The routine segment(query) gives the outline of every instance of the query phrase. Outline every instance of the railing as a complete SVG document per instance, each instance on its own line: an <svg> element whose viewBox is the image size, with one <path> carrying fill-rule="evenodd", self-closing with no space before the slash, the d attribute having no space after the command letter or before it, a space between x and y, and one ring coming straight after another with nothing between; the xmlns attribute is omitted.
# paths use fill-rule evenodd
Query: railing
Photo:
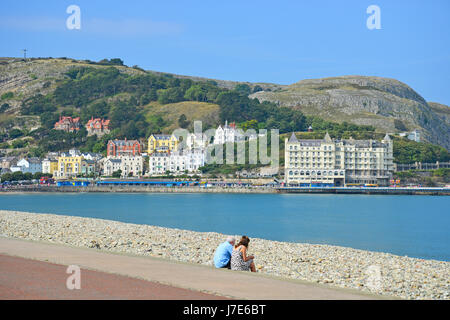
<svg viewBox="0 0 450 320"><path fill-rule="evenodd" d="M450 168L450 162L441 162L437 161L436 163L425 163L417 162L413 164L394 164L395 166L395 171L398 172L410 170L433 170L441 168Z"/></svg>

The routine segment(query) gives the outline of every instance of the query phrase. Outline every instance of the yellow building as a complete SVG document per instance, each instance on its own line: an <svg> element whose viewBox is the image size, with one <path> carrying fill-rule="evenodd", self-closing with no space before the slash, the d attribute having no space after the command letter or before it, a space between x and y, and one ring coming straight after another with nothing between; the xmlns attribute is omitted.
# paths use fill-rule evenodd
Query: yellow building
<svg viewBox="0 0 450 320"><path fill-rule="evenodd" d="M148 154L151 154L155 152L171 152L177 150L179 140L173 135L156 134L152 134L148 139Z"/></svg>
<svg viewBox="0 0 450 320"><path fill-rule="evenodd" d="M84 160L82 156L64 156L58 158L58 162L57 169L54 173L54 177L59 178L67 178L74 177L77 175L82 173L82 161Z"/></svg>

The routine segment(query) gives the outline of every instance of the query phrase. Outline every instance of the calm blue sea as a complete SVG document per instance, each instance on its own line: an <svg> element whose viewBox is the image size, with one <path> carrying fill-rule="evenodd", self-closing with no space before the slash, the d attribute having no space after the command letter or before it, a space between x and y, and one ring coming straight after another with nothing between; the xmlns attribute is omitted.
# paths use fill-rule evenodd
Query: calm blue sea
<svg viewBox="0 0 450 320"><path fill-rule="evenodd" d="M108 194L86 193L72 194L0 194L0 209L90 217L198 231L210 231L228 234L245 234L249 236L273 240L337 245L414 257L450 261L450 197L438 196L327 195L279 194L136 194L114 193Z"/></svg>

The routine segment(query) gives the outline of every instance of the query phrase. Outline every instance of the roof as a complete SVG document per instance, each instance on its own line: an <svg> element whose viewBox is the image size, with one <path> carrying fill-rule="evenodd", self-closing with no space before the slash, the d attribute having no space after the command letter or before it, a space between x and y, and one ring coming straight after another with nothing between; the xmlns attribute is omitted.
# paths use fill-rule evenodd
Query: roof
<svg viewBox="0 0 450 320"><path fill-rule="evenodd" d="M111 142L117 146L131 146L137 143L139 144L140 143L136 140L109 140L108 144L110 142Z"/></svg>
<svg viewBox="0 0 450 320"><path fill-rule="evenodd" d="M163 152L158 152L156 153L152 153L149 157L149 158L156 157L168 157L169 155L169 153Z"/></svg>
<svg viewBox="0 0 450 320"><path fill-rule="evenodd" d="M291 143L298 142L298 140L293 131L291 135L291 136L288 141L289 142L293 142Z"/></svg>
<svg viewBox="0 0 450 320"><path fill-rule="evenodd" d="M80 117L73 118L70 116L60 116L59 122L58 120L56 123L56 124L61 123L65 121L74 122L79 122L80 118Z"/></svg>
<svg viewBox="0 0 450 320"><path fill-rule="evenodd" d="M172 139L170 138L174 135L164 134L154 134L150 135L152 136L157 140L167 140Z"/></svg>
<svg viewBox="0 0 450 320"><path fill-rule="evenodd" d="M106 162L107 161L109 161L113 163L121 163L121 159L113 158L107 158Z"/></svg>
<svg viewBox="0 0 450 320"><path fill-rule="evenodd" d="M110 121L109 119L95 118L91 118L87 123L87 125L90 125L92 123L96 123L98 122L102 124L103 125L109 125Z"/></svg>

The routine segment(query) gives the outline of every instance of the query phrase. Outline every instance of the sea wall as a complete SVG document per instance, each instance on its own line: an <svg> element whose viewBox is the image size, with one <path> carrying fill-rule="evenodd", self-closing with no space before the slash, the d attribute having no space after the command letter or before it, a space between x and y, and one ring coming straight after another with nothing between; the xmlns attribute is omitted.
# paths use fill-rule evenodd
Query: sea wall
<svg viewBox="0 0 450 320"><path fill-rule="evenodd" d="M450 299L450 262L418 259L385 253L373 252L337 246L282 242L251 238L249 253L255 256L255 261L258 271L263 273L335 286L355 289L408 299ZM214 252L218 244L224 241L226 235L210 232L198 232L144 225L139 225L99 219L0 210L0 237L7 237L49 242L111 252L123 252L145 256L161 257L180 261L211 265Z"/></svg>
<svg viewBox="0 0 450 320"><path fill-rule="evenodd" d="M103 186L92 185L84 187L64 186L59 187L57 186L45 186L36 185L32 186L18 186L0 189L0 192L101 192L111 192L134 193L211 193L276 193L277 191L272 188L265 188L263 187L259 188L237 187L214 187L208 188L192 186L188 187L174 187L152 186L131 186L125 185Z"/></svg>
<svg viewBox="0 0 450 320"><path fill-rule="evenodd" d="M450 188L373 188L365 187L359 188L355 187L351 188L341 187L332 188L308 187L297 188L291 187L281 187L277 188L269 187L229 187L213 186L215 187L183 186L168 187L162 186L128 185L105 185L75 186L35 185L26 185L22 186L11 186L0 188L0 192L91 192L97 192L101 193L106 192L137 193L239 193L243 194L278 193L297 193L320 194L356 194L379 195L423 195L446 196L450 195Z"/></svg>

